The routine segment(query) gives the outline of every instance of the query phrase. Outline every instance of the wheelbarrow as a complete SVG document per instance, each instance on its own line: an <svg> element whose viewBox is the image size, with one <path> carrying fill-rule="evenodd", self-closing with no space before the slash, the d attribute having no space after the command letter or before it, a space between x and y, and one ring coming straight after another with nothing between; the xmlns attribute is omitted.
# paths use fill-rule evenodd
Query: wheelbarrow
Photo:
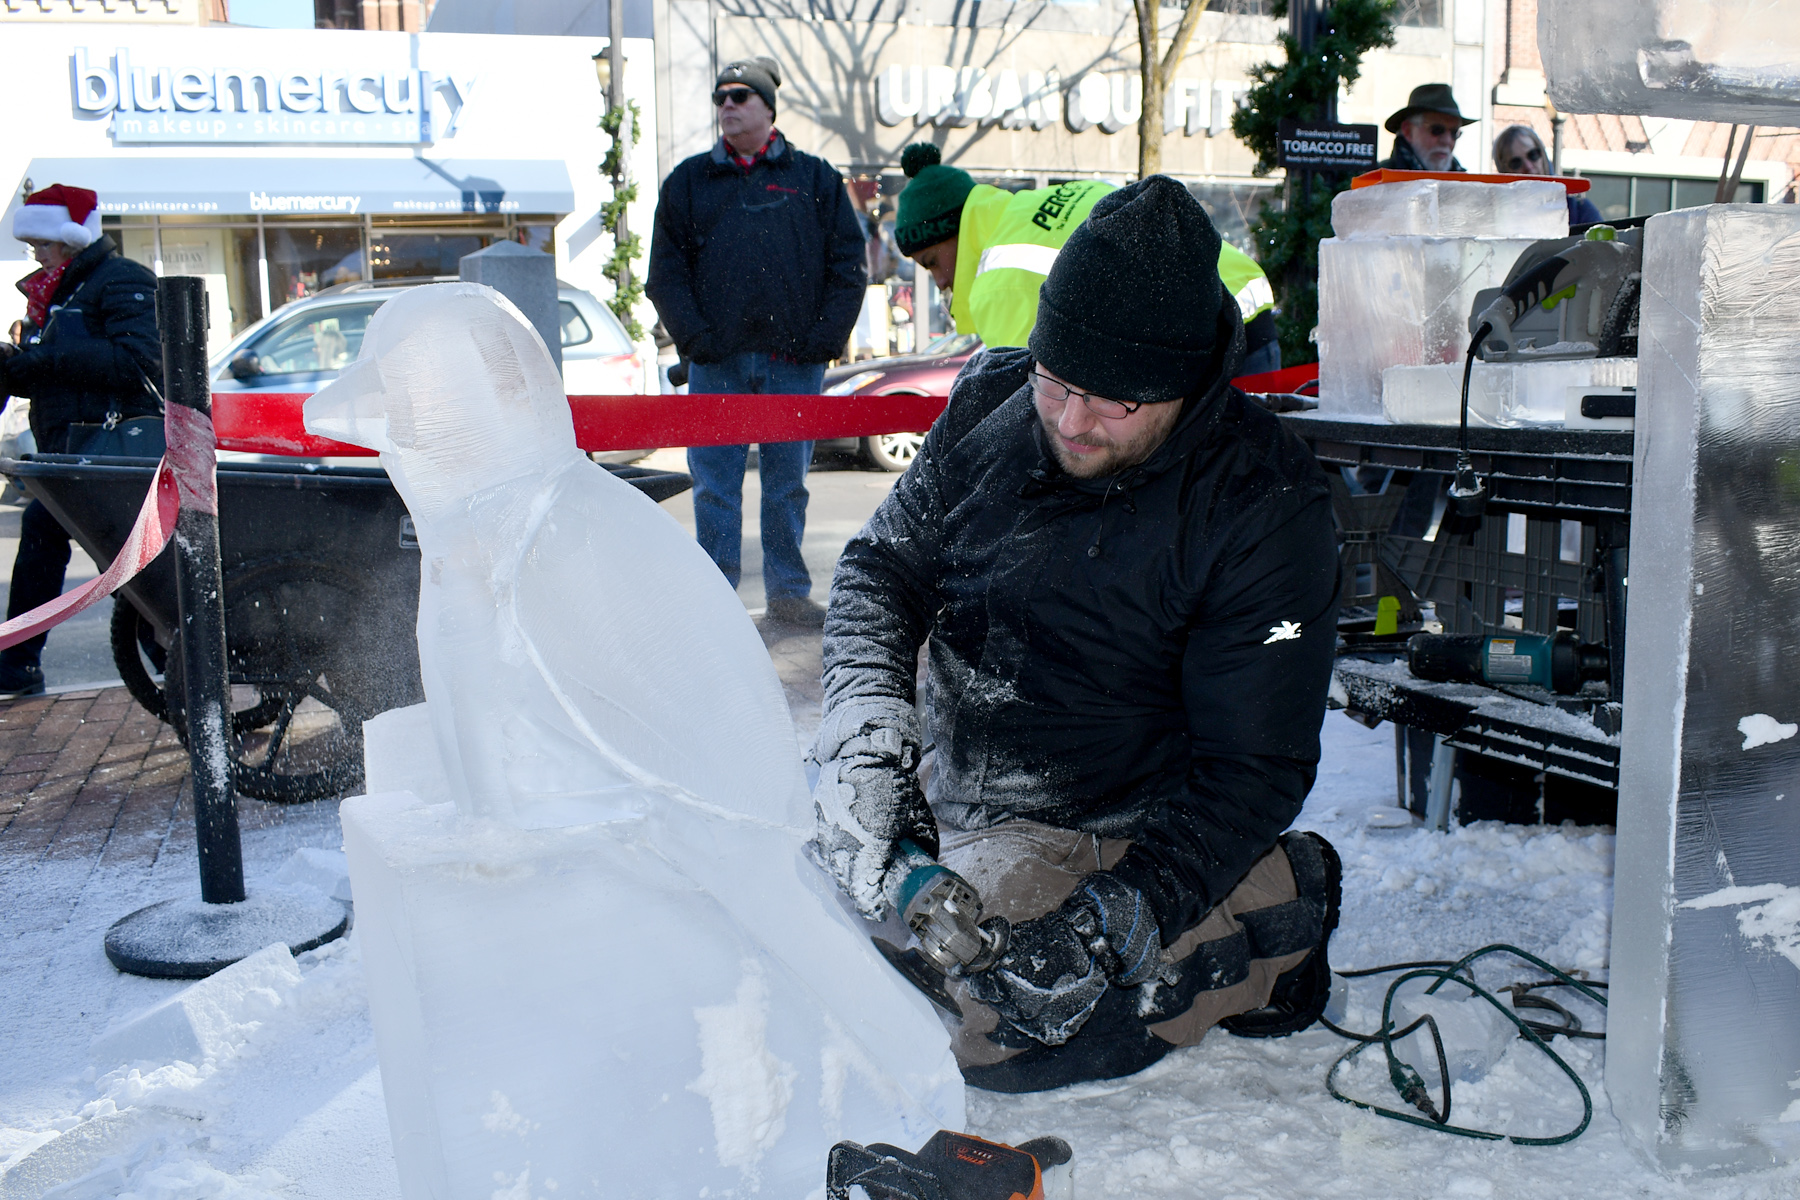
<svg viewBox="0 0 1800 1200"><path fill-rule="evenodd" d="M370 467L225 462L217 471L228 673L232 692L235 789L241 794L274 802L302 802L342 794L362 781L362 723L372 715L423 700L415 630L420 581L419 551L410 516L383 469ZM154 460L33 454L0 461L0 471L42 502L96 563L109 563L124 543L155 474ZM120 678L135 699L186 740L174 561L168 549L116 594L110 642ZM606 468L659 502L692 486L685 474L625 466Z"/></svg>

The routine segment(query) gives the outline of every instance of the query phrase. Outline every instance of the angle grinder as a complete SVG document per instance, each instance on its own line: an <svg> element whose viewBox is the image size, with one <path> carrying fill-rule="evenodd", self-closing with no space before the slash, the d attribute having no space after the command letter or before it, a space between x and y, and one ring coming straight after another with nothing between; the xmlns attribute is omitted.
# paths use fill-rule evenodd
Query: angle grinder
<svg viewBox="0 0 1800 1200"><path fill-rule="evenodd" d="M910 839L900 841L894 864L887 873L886 898L916 937L921 954L942 972L952 976L985 971L1005 953L1011 929L1005 918L997 916L982 920L982 902L976 889Z"/></svg>
<svg viewBox="0 0 1800 1200"><path fill-rule="evenodd" d="M1512 631L1504 634L1417 634L1407 642L1409 671L1418 679L1439 682L1484 683L1490 685L1533 685L1565 695L1575 694L1587 680L1607 680L1610 673L1610 655L1606 646L1582 643L1572 631L1562 630L1551 636Z"/></svg>

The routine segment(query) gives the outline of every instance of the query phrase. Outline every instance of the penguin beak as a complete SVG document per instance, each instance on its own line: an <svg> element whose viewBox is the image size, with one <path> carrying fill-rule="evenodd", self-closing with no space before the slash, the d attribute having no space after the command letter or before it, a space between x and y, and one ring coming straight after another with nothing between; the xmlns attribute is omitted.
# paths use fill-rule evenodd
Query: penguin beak
<svg viewBox="0 0 1800 1200"><path fill-rule="evenodd" d="M377 361L372 357L358 359L343 369L335 379L305 401L303 409L304 426L308 433L382 452L395 450L389 438L383 382Z"/></svg>

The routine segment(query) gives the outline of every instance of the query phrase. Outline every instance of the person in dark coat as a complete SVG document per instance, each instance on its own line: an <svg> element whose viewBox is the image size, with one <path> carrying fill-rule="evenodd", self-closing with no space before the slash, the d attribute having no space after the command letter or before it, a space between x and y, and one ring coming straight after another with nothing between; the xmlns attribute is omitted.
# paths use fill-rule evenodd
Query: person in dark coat
<svg viewBox="0 0 1800 1200"><path fill-rule="evenodd" d="M23 397L31 400L30 424L39 453L67 451L71 426L160 414L162 363L155 313L156 276L147 268L123 256L111 238L101 233L97 194L86 189L57 185L30 194L15 214L12 235L30 245L41 268L16 285L28 300L22 341L0 363L0 398ZM71 552L69 535L41 503L33 500L22 513L20 543L11 579L7 618L26 612L60 595ZM0 696L42 693L45 679L38 663L47 637L40 635L0 652Z"/></svg>
<svg viewBox="0 0 1800 1200"><path fill-rule="evenodd" d="M824 713L815 745L816 858L867 917L892 911L897 842L909 838L977 887L985 910L1013 922L1010 949L991 971L947 982L961 1010L952 1045L969 1084L1019 1092L1135 1072L1220 1022L1241 1035L1275 1036L1311 1024L1326 1003L1340 873L1335 852L1317 835L1287 833L1314 779L1335 637L1339 567L1327 482L1307 448L1230 384L1244 353L1243 321L1217 275L1218 233L1182 184L1156 175L1100 199L1047 275L1028 347L984 352L966 366L913 464L839 560L824 633ZM916 655L929 643L924 723L915 714Z"/></svg>
<svg viewBox="0 0 1800 1200"><path fill-rule="evenodd" d="M864 300L867 273L863 233L839 172L822 160L793 148L774 126L780 67L770 58L729 63L720 73L713 95L723 136L711 151L682 161L661 185L645 289L682 357L691 363L687 382L694 393L817 394L827 362L842 355ZM804 483L812 442L759 444L763 569L768 615L777 621L816 628L823 624L824 610L810 599L811 579L801 553L808 496ZM690 447L697 539L735 587L741 574L742 490L748 446Z"/></svg>
<svg viewBox="0 0 1800 1200"><path fill-rule="evenodd" d="M1454 157L1455 144L1464 126L1476 122L1460 113L1450 85L1435 83L1417 86L1410 94L1408 104L1390 116L1384 124L1387 131L1396 135L1392 154L1377 167L1412 171L1463 172L1467 169Z"/></svg>

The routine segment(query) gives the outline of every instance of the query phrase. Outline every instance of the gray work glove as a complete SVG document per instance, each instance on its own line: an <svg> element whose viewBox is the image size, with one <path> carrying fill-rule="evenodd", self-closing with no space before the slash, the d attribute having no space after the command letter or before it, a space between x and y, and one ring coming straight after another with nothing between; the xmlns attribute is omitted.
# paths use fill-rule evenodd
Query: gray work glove
<svg viewBox="0 0 1800 1200"><path fill-rule="evenodd" d="M967 977L971 993L1018 1030L1047 1045L1061 1045L1074 1036L1094 1012L1110 983L1134 988L1162 974L1165 968L1160 932L1141 893L1105 871L1089 875L1057 911L1013 926L1006 953L992 969Z"/></svg>
<svg viewBox="0 0 1800 1200"><path fill-rule="evenodd" d="M920 739L916 715L911 705L892 698L858 697L842 702L826 714L810 755L820 766L814 793L816 824L814 844L821 862L863 915L873 920L884 920L889 910L883 887L900 839L910 839L935 857L938 847L937 829L918 782Z"/></svg>

